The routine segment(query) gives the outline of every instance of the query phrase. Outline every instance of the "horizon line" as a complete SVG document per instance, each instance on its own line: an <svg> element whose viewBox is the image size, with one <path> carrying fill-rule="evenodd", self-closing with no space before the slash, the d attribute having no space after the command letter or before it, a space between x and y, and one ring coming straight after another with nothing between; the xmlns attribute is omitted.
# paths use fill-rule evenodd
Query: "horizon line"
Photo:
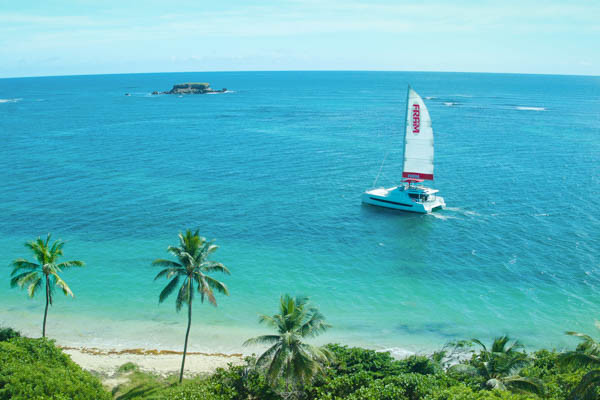
<svg viewBox="0 0 600 400"><path fill-rule="evenodd" d="M524 73L526 72L493 72L471 71L439 71L417 70L379 70L367 69L363 70L359 69L309 69L303 70L299 69L263 70L258 69L256 70L223 70L201 71L167 71L145 72L126 72L104 73L56 74L58 75L36 75L14 76L0 77L0 80L5 79L47 78L56 77L98 76L117 75L165 74L174 73L236 73L259 72L389 72L418 73L437 73L460 74L478 74L505 75L564 76L600 77L600 75L584 74Z"/></svg>

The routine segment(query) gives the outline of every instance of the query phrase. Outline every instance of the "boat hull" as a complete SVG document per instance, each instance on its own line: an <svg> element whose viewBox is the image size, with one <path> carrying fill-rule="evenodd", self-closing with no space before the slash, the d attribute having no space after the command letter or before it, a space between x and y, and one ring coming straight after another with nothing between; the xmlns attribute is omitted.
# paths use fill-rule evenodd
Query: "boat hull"
<svg viewBox="0 0 600 400"><path fill-rule="evenodd" d="M445 203L442 197L436 196L428 201L418 202L411 198L407 192L396 187L388 189L375 189L367 191L362 195L362 202L371 205L408 212L425 214L445 207Z"/></svg>

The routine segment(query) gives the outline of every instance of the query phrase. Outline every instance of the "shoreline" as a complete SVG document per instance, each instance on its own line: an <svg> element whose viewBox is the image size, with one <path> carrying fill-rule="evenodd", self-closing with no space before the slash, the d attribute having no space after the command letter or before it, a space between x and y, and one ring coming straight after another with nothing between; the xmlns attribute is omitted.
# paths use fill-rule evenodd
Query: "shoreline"
<svg viewBox="0 0 600 400"><path fill-rule="evenodd" d="M57 346L83 369L107 377L115 377L120 366L129 362L136 364L141 372L146 372L165 377L179 372L181 366L182 352L168 350L144 349L104 350L96 348L81 348L66 346ZM244 355L240 353L229 354L221 353L187 352L184 376L190 377L195 375L212 373L218 368L226 368L229 364L241 366L244 362Z"/></svg>

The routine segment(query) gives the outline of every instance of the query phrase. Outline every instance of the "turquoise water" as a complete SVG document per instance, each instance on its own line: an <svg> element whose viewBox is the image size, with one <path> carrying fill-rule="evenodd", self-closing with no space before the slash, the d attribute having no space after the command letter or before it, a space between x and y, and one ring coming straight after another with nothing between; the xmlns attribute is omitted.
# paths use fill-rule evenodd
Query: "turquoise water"
<svg viewBox="0 0 600 400"><path fill-rule="evenodd" d="M87 268L64 274L77 298L58 297L49 314L48 334L64 344L106 347L180 348L187 315L175 313L174 298L159 306L157 296L166 281L154 282L153 259L166 256L166 246L176 243L179 230L195 227L222 246L213 258L228 265L233 275L221 277L230 287L231 297L219 297L219 307L195 306L191 345L194 350L238 351L246 338L265 331L257 322L257 313L274 313L280 293L308 294L334 327L319 340L423 352L458 338L488 338L507 332L530 346L567 346L566 329L594 333L593 320L600 317L600 276L599 253L600 77L433 73L361 72L249 72L245 73L183 73L0 79L0 265L7 266L0 276L0 324L9 324L32 335L39 335L43 309L43 296L28 301L25 293L9 287L9 261L28 254L22 243L48 232L67 241L66 258L85 260ZM436 138L436 180L434 185L446 199L448 209L432 215L405 214L361 205L360 194L371 185L387 152L380 184L393 184L401 177L401 130L407 82L424 97L434 123ZM209 81L214 88L228 87L231 93L188 97L148 95L183 81Z"/></svg>

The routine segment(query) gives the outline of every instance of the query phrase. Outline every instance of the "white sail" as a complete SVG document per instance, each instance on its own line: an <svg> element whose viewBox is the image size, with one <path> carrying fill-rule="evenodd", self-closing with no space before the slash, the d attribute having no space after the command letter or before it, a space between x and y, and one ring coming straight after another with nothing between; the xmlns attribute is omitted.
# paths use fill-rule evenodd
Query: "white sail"
<svg viewBox="0 0 600 400"><path fill-rule="evenodd" d="M406 120L404 144L404 161L402 177L418 179L433 180L433 176L434 168L433 164L434 156L434 147L432 123L427 109L422 99L413 89L409 87L408 92Z"/></svg>

